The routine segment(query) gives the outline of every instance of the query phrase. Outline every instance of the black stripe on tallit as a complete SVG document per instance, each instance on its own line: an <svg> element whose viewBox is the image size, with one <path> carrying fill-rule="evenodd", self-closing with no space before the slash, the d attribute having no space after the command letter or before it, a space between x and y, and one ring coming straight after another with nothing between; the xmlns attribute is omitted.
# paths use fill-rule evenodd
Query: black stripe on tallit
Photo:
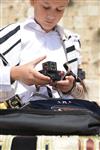
<svg viewBox="0 0 100 150"><path fill-rule="evenodd" d="M76 57L75 59L73 59L67 62L69 63L69 64L74 62L78 60Z"/></svg>
<svg viewBox="0 0 100 150"><path fill-rule="evenodd" d="M21 39L19 39L16 43L12 45L9 49L4 52L3 55L5 55L9 52L17 45L21 42Z"/></svg>
<svg viewBox="0 0 100 150"><path fill-rule="evenodd" d="M73 45L67 48L66 49L66 53L68 53L75 50L75 46Z"/></svg>
<svg viewBox="0 0 100 150"><path fill-rule="evenodd" d="M17 26L17 27L2 37L0 39L0 44L2 44L4 42L16 33L20 30L20 26Z"/></svg>

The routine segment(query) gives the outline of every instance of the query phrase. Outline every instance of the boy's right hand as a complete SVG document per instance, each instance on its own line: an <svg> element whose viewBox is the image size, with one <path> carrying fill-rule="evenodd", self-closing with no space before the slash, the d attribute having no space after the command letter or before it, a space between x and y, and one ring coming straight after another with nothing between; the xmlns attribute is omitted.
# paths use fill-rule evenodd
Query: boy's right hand
<svg viewBox="0 0 100 150"><path fill-rule="evenodd" d="M46 58L46 56L42 56L44 57L40 57L36 59L35 60L23 65L15 66L11 68L11 74L10 72L11 77L11 81L13 81L17 80L24 83L24 84L31 85L45 85L50 83L51 81L50 77L44 75L39 72L35 69L36 65L40 63L40 62Z"/></svg>

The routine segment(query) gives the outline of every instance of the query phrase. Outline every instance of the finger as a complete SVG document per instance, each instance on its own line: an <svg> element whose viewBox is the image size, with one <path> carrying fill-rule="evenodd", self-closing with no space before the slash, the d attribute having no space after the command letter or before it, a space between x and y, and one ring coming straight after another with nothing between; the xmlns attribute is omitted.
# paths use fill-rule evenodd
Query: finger
<svg viewBox="0 0 100 150"><path fill-rule="evenodd" d="M32 79L34 80L36 85L44 85L49 84L49 80L43 80L42 78L42 80L38 78L33 79L35 78Z"/></svg>
<svg viewBox="0 0 100 150"><path fill-rule="evenodd" d="M65 80L69 80L69 82L73 82L75 79L71 74L70 76L66 76L65 79Z"/></svg>
<svg viewBox="0 0 100 150"><path fill-rule="evenodd" d="M41 56L43 57L40 57L36 59L32 62L34 66L35 66L47 57L45 56Z"/></svg>
<svg viewBox="0 0 100 150"><path fill-rule="evenodd" d="M64 86L69 85L69 80L60 80L62 81L58 81L57 83L58 87L59 85Z"/></svg>
<svg viewBox="0 0 100 150"><path fill-rule="evenodd" d="M34 75L34 77L39 79L42 80L47 81L45 80L50 81L51 80L50 77L44 75L37 71L34 71L33 77Z"/></svg>

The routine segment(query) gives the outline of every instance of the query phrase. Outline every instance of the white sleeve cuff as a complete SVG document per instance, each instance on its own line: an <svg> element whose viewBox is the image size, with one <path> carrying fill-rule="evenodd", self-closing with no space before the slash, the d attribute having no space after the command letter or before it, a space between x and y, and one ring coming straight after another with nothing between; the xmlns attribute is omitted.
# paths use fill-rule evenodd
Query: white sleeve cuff
<svg viewBox="0 0 100 150"><path fill-rule="evenodd" d="M6 66L8 67L1 67L0 70L0 85L11 85L10 76L10 74L11 66Z"/></svg>
<svg viewBox="0 0 100 150"><path fill-rule="evenodd" d="M3 101L13 96L14 94L14 89L12 87L10 79L10 73L11 67L7 66L8 67L1 67L0 70L0 101Z"/></svg>

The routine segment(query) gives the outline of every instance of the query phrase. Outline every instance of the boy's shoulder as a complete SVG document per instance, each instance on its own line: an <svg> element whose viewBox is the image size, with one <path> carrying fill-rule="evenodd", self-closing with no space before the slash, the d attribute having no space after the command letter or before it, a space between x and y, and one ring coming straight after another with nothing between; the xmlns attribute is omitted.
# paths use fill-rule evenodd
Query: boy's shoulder
<svg viewBox="0 0 100 150"><path fill-rule="evenodd" d="M6 36L9 38L10 36L15 35L16 35L16 33L20 32L20 23L11 23L13 24L8 24L8 25L1 28L0 29L0 37L2 38Z"/></svg>
<svg viewBox="0 0 100 150"><path fill-rule="evenodd" d="M63 29L63 31L65 35L68 39L73 38L79 40L80 39L80 35L78 33L71 31L67 29Z"/></svg>
<svg viewBox="0 0 100 150"><path fill-rule="evenodd" d="M59 26L57 27L61 34L65 35L69 40L71 38L80 39L80 35L79 34L72 31L68 29L61 27L63 26Z"/></svg>
<svg viewBox="0 0 100 150"><path fill-rule="evenodd" d="M4 32L6 30L7 31L8 30L12 30L16 28L20 29L20 23L10 23L12 24L5 25L2 27L0 27L0 32Z"/></svg>

